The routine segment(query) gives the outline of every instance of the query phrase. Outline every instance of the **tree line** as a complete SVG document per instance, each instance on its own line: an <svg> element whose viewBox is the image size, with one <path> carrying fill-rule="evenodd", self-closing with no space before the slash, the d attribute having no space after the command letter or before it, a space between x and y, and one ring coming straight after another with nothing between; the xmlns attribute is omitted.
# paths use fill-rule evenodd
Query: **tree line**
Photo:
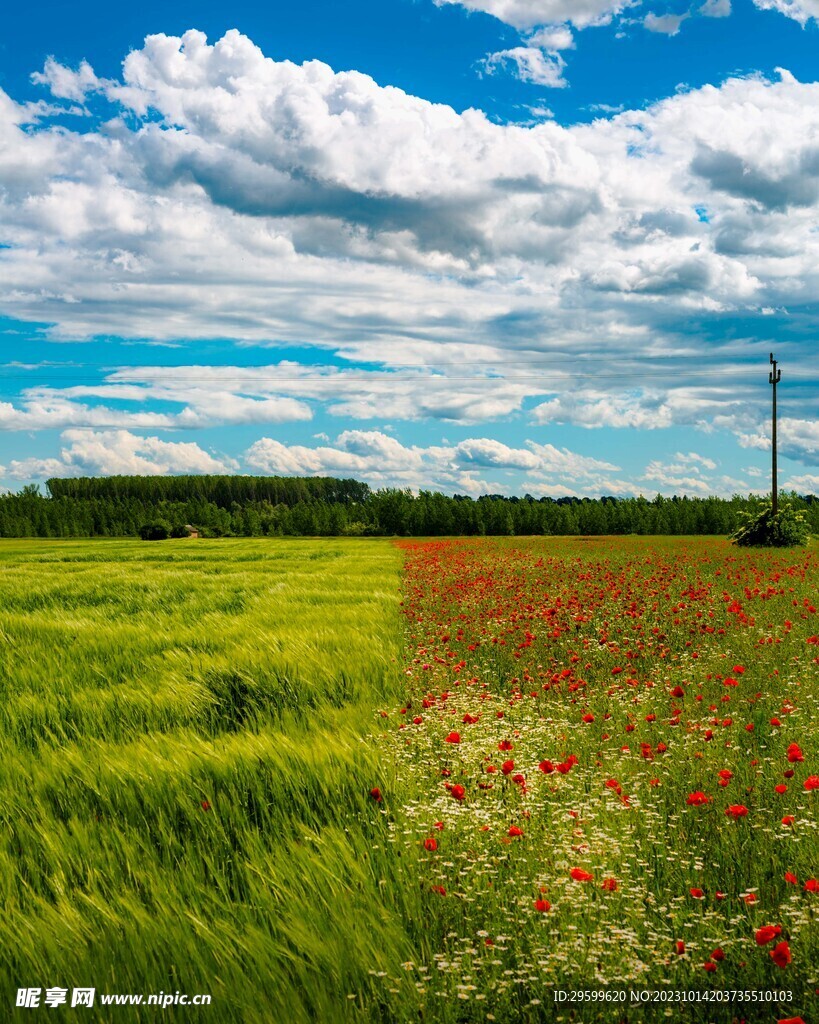
<svg viewBox="0 0 819 1024"><path fill-rule="evenodd" d="M159 521L172 530L191 524L205 537L254 536L369 536L596 535L639 534L656 535L729 534L736 528L740 512L755 509L761 500L754 497L705 497L551 498L447 495L424 490L415 495L408 489L386 488L374 491L358 481L317 478L191 477L134 477L49 481L47 496L30 484L19 493L0 495L0 537L137 537L144 525ZM790 495L794 508L804 510L811 531L819 534L819 500L813 496Z"/></svg>

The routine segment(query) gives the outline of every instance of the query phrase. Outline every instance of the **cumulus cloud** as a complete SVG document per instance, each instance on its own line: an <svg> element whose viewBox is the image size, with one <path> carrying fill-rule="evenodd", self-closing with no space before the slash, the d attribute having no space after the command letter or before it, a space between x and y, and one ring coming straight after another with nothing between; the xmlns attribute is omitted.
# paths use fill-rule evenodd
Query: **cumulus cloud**
<svg viewBox="0 0 819 1024"><path fill-rule="evenodd" d="M667 14L661 15L657 15L652 12L645 17L643 23L648 30L652 32L674 36L678 34L682 23L690 16L687 12L680 15Z"/></svg>
<svg viewBox="0 0 819 1024"><path fill-rule="evenodd" d="M173 473L232 473L238 466L233 459L215 457L193 443L164 441L155 436L142 437L125 430L103 431L73 429L64 431L61 436L64 443L59 458L12 460L6 472L7 477L16 480L44 479L53 476L117 475L121 474L162 475Z"/></svg>
<svg viewBox="0 0 819 1024"><path fill-rule="evenodd" d="M791 77L734 79L567 129L550 121L526 127L494 124L478 110L456 111L314 61L300 66L270 59L235 30L211 45L200 32L152 37L127 57L117 82L47 63L41 79L69 102L101 90L119 113L104 123L86 119L83 132L26 126L26 109L0 92L0 210L5 248L0 250L0 308L4 314L51 325L50 336L62 339L111 335L165 342L220 337L242 344L296 344L399 370L402 363L449 366L440 373L402 372L385 379L313 370L262 391L212 381L199 387L181 381L152 385L133 377L133 401L181 402L172 412L111 408L115 392L41 389L0 410L1 422L22 429L39 425L145 429L304 419L319 403L335 415L376 419L434 418L472 422L521 412L527 399L540 396L534 421L646 427L718 424L752 435L757 421L732 421L748 391L694 390L687 366L666 357L683 346L674 329L696 318L705 330L731 313L752 318L809 304L819 298L818 86ZM576 387L554 357L581 352L602 372L611 360L668 367L667 378L624 395L620 386ZM733 372L755 353L754 344L706 342L710 363Z"/></svg>
<svg viewBox="0 0 819 1024"><path fill-rule="evenodd" d="M244 454L244 461L251 469L268 474L353 476L376 485L422 487L434 485L446 488L454 487L472 492L481 490L482 485L467 472L461 471L455 459L455 450L450 447L430 447L406 446L381 431L347 430L338 435L334 444L317 446L289 445L268 437L258 439Z"/></svg>
<svg viewBox="0 0 819 1024"><path fill-rule="evenodd" d="M789 491L793 490L800 494L815 494L819 493L819 476L812 474L805 474L787 477L783 485L783 489Z"/></svg>
<svg viewBox="0 0 819 1024"><path fill-rule="evenodd" d="M789 417L780 417L777 426L777 449L780 454L808 465L819 465L819 419L808 419ZM762 422L752 431L739 433L737 437L738 442L742 447L769 451L771 447L770 423Z"/></svg>
<svg viewBox="0 0 819 1024"><path fill-rule="evenodd" d="M429 446L408 446L380 431L347 430L339 434L333 444L315 446L289 445L268 437L259 439L244 454L244 462L254 470L270 474L313 475L352 475L378 486L436 487L449 492L458 491L474 494L518 490L511 474L524 470L526 488L535 493L633 493L632 485L607 475L620 469L615 465L565 449L528 441L524 449L514 449L492 438L470 438L453 445ZM498 472L501 476L492 483L474 474L488 471Z"/></svg>
<svg viewBox="0 0 819 1024"><path fill-rule="evenodd" d="M42 72L36 72L31 75L33 83L47 86L55 98L73 100L82 103L89 93L102 91L108 83L98 78L90 64L84 59L75 71L57 62L53 56L48 56Z"/></svg>
<svg viewBox="0 0 819 1024"><path fill-rule="evenodd" d="M721 18L730 16L732 12L732 7L731 0L705 0L705 3L698 9L698 13L706 17Z"/></svg>
<svg viewBox="0 0 819 1024"><path fill-rule="evenodd" d="M713 478L707 472L717 469L717 464L714 460L694 452L684 453L679 452L674 455L674 461L651 460L640 479L659 486L663 490L684 494L705 496L719 491L747 489L747 484L723 476L718 486Z"/></svg>
<svg viewBox="0 0 819 1024"><path fill-rule="evenodd" d="M181 387L152 384L127 384L112 376L111 383L65 387L33 387L25 389L16 403L0 402L0 429L10 431L60 429L72 426L177 429L212 426L309 420L313 414L305 402L289 397L250 396L233 391L215 381L211 388L189 383ZM141 405L151 402L176 403L183 407L177 412L160 412L114 407L77 400L81 398L108 399Z"/></svg>
<svg viewBox="0 0 819 1024"><path fill-rule="evenodd" d="M562 88L567 84L563 76L565 62L558 52L548 52L538 47L529 45L508 49L490 54L484 61L484 67L490 73L500 66L513 65L518 78L525 82L547 87Z"/></svg>
<svg viewBox="0 0 819 1024"><path fill-rule="evenodd" d="M549 24L569 22L580 28L607 23L616 15L639 0L434 0L438 5L457 4L469 10L484 12L518 29L525 30Z"/></svg>
<svg viewBox="0 0 819 1024"><path fill-rule="evenodd" d="M804 26L811 19L819 19L819 0L753 0L756 7L763 10L773 10L797 21Z"/></svg>
<svg viewBox="0 0 819 1024"><path fill-rule="evenodd" d="M534 453L527 450L513 449L499 441L484 438L463 441L456 447L457 454L464 463L485 467L500 467L512 469L524 469L529 470L538 468L540 461Z"/></svg>
<svg viewBox="0 0 819 1024"><path fill-rule="evenodd" d="M575 44L573 34L568 25L550 25L539 30L527 37L529 45L536 46L546 51L557 52L573 48Z"/></svg>

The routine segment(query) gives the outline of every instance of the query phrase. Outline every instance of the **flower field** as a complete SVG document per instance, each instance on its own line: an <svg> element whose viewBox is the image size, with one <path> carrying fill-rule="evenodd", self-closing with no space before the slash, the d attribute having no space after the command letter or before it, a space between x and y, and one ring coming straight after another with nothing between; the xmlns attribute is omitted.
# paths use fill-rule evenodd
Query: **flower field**
<svg viewBox="0 0 819 1024"><path fill-rule="evenodd" d="M819 983L819 685L818 569L814 551L738 551L719 538L548 538L414 542L381 540L89 541L5 541L0 548L0 862L3 1019L155 1020L157 1013L136 1007L14 1008L18 986L95 986L98 992L203 992L214 996L210 1007L162 1011L171 1020L235 1024L337 1022L743 1021L815 1021ZM611 1002L619 991L692 993L689 1002ZM559 991L584 991L584 1001L556 1001Z"/></svg>
<svg viewBox="0 0 819 1024"><path fill-rule="evenodd" d="M650 542L617 539L405 543L406 703L388 712L383 758L397 760L402 787L413 795L384 815L389 842L419 847L419 879L427 893L426 916L444 938L432 958L409 969L427 1016L437 1020L778 1020L815 1018L819 985L819 844L816 819L819 796L819 620L815 606L817 563L812 552L738 552L721 540L662 539ZM553 1003L555 989L758 990L771 1002L627 1007Z"/></svg>

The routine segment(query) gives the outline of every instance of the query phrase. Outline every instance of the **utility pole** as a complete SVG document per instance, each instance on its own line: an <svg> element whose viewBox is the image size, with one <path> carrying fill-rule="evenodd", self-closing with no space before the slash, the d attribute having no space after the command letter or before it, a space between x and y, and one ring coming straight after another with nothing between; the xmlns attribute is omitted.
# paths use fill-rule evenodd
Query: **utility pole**
<svg viewBox="0 0 819 1024"><path fill-rule="evenodd" d="M769 383L772 387L772 515L776 516L778 509L777 457L777 420L776 387L781 378L781 369L777 369L777 362L770 353L770 362L772 369L769 373Z"/></svg>

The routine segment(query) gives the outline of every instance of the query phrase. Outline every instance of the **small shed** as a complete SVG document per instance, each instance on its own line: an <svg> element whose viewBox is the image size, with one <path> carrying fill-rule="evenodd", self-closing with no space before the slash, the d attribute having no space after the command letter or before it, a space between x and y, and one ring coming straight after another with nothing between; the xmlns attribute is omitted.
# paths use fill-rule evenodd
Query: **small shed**
<svg viewBox="0 0 819 1024"><path fill-rule="evenodd" d="M184 528L186 536L190 538L200 538L200 533L198 528L190 524L185 524Z"/></svg>

